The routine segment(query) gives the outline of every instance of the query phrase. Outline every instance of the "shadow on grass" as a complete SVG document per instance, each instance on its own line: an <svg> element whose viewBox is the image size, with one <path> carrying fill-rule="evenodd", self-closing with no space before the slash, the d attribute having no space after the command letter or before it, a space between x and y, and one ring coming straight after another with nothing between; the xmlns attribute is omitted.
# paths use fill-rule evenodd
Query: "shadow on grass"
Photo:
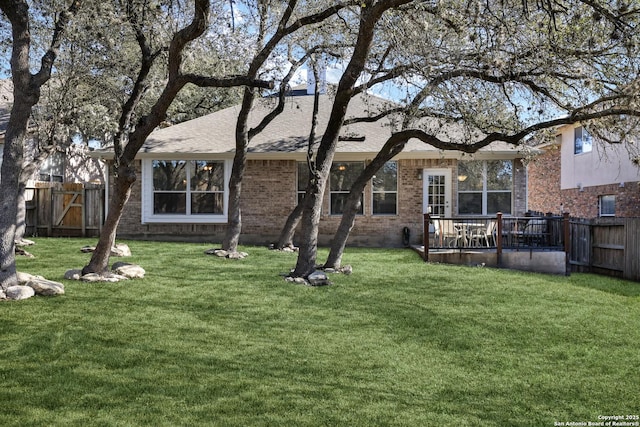
<svg viewBox="0 0 640 427"><path fill-rule="evenodd" d="M570 282L575 286L606 292L612 294L628 297L640 297L640 283L630 281L626 281L618 278L612 278L604 276L599 276L591 274L573 273L570 277Z"/></svg>

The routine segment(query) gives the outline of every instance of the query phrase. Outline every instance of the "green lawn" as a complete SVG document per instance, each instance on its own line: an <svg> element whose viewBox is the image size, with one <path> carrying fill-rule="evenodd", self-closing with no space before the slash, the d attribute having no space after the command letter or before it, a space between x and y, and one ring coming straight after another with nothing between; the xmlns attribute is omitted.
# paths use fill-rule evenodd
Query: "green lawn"
<svg viewBox="0 0 640 427"><path fill-rule="evenodd" d="M348 249L343 262L355 266L352 276L332 275L333 286L316 288L286 283L280 275L295 265L295 255L244 246L250 257L236 262L202 254L213 245L141 242L128 242L134 255L128 261L141 264L147 271L146 279L112 284L92 284L61 280L66 269L83 267L89 257L78 249L94 239L40 239L30 250L37 258L18 260L18 269L66 283L65 296L0 303L0 426L133 426L217 425L226 426L553 426L555 422L597 422L599 416L640 414L640 284L581 274L559 277L480 268L425 264L410 250Z"/></svg>

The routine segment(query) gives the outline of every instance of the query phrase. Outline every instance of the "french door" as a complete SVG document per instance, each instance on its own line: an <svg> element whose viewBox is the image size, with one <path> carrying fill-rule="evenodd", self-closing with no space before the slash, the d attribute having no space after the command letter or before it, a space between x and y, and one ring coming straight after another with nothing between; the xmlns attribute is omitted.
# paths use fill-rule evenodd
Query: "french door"
<svg viewBox="0 0 640 427"><path fill-rule="evenodd" d="M452 217L451 188L451 169L442 168L440 169L423 169L423 213L429 212L431 216Z"/></svg>

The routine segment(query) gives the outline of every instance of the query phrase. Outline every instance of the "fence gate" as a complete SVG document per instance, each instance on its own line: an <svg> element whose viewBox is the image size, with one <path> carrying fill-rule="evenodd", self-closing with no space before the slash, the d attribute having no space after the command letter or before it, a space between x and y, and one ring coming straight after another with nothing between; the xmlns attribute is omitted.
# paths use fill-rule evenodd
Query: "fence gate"
<svg viewBox="0 0 640 427"><path fill-rule="evenodd" d="M27 233L34 235L66 237L87 236L98 236L103 222L104 202L104 186L100 184L62 183L38 183L32 188L28 188L26 196L27 202Z"/></svg>
<svg viewBox="0 0 640 427"><path fill-rule="evenodd" d="M572 219L570 224L571 234L570 262L572 267L572 271L597 273L616 276L631 280L640 281L640 218L598 218L593 220L579 219Z"/></svg>

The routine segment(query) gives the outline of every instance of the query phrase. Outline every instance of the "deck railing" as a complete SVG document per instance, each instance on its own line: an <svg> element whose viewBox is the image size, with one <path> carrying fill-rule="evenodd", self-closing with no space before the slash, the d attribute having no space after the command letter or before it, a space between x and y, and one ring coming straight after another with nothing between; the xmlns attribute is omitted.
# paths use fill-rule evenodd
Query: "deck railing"
<svg viewBox="0 0 640 427"><path fill-rule="evenodd" d="M561 216L530 216L520 217L504 216L499 212L495 217L459 217L447 218L424 214L424 253L427 260L429 250L490 250L497 251L499 255L504 250L552 250L567 251L566 244L569 240L568 236L569 228L569 218L568 214Z"/></svg>

